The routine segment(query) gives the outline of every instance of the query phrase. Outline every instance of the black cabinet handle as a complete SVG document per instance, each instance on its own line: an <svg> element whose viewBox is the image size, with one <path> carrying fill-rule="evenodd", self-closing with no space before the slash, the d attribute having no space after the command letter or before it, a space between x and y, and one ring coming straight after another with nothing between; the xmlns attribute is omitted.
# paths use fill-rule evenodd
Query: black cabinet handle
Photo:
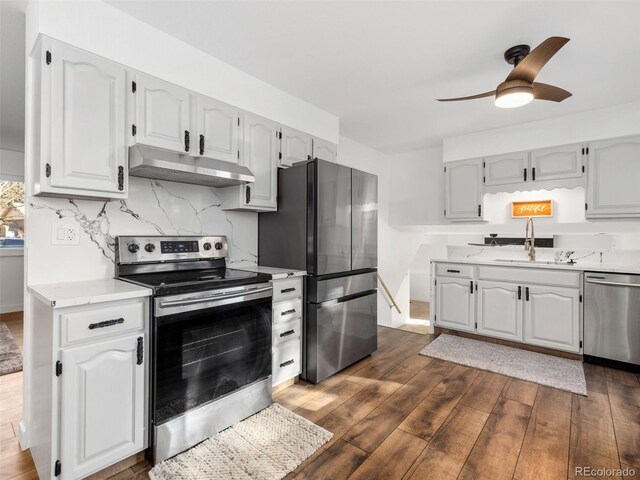
<svg viewBox="0 0 640 480"><path fill-rule="evenodd" d="M460 270L447 269L447 272L450 273L460 273Z"/></svg>
<svg viewBox="0 0 640 480"><path fill-rule="evenodd" d="M534 166L532 169L532 180L535 181L536 179L536 172L535 174L536 170Z"/></svg>
<svg viewBox="0 0 640 480"><path fill-rule="evenodd" d="M527 168L524 168L524 180L526 183L527 179Z"/></svg>
<svg viewBox="0 0 640 480"><path fill-rule="evenodd" d="M520 300L522 297L522 287L520 286L518 286L518 297L516 297Z"/></svg>
<svg viewBox="0 0 640 480"><path fill-rule="evenodd" d="M294 287L289 287L291 288L286 288L281 290L281 293L288 293L293 292L297 289Z"/></svg>
<svg viewBox="0 0 640 480"><path fill-rule="evenodd" d="M199 149L199 154L202 155L204 154L205 136L201 134L200 137L199 142L200 140Z"/></svg>
<svg viewBox="0 0 640 480"><path fill-rule="evenodd" d="M143 346L143 337L138 337L137 342L137 365L141 365L143 362L144 349Z"/></svg>
<svg viewBox="0 0 640 480"><path fill-rule="evenodd" d="M473 285L473 281L470 281L470 293L473 294L474 290Z"/></svg>
<svg viewBox="0 0 640 480"><path fill-rule="evenodd" d="M123 191L124 187L124 167L119 165L118 170L118 189L119 191Z"/></svg>
<svg viewBox="0 0 640 480"><path fill-rule="evenodd" d="M296 311L295 309L292 309L284 311L281 314L281 316L283 316L295 313Z"/></svg>
<svg viewBox="0 0 640 480"><path fill-rule="evenodd" d="M189 152L190 148L190 135L189 131L185 130L184 135L185 151L188 152Z"/></svg>
<svg viewBox="0 0 640 480"><path fill-rule="evenodd" d="M251 193L250 186L246 186L246 190L245 194L246 198L246 204L248 204L250 203Z"/></svg>
<svg viewBox="0 0 640 480"><path fill-rule="evenodd" d="M529 287L526 287L525 289L525 293L526 301L529 301Z"/></svg>
<svg viewBox="0 0 640 480"><path fill-rule="evenodd" d="M288 360L280 364L280 368L282 368L292 364L295 363L293 359Z"/></svg>
<svg viewBox="0 0 640 480"><path fill-rule="evenodd" d="M295 333L295 330L291 330L284 332L280 334L280 337L285 337L291 335Z"/></svg>
<svg viewBox="0 0 640 480"><path fill-rule="evenodd" d="M102 328L111 326L124 323L124 318L120 318L116 319L108 320L102 322L94 323L89 324L88 328L91 330L98 328Z"/></svg>

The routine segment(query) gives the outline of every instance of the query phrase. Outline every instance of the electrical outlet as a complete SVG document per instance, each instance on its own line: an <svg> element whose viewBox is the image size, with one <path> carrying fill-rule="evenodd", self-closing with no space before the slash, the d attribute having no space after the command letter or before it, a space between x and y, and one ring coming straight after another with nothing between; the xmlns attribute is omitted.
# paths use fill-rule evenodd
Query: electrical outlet
<svg viewBox="0 0 640 480"><path fill-rule="evenodd" d="M52 226L52 245L79 245L79 227L77 224L61 223L54 223Z"/></svg>

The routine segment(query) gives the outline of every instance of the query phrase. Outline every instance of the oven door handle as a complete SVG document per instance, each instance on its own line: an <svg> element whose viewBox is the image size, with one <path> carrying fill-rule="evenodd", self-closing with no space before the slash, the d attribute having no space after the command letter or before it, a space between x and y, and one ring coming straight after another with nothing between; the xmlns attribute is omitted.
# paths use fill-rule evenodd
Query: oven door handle
<svg viewBox="0 0 640 480"><path fill-rule="evenodd" d="M216 302L239 297L250 297L246 299L249 299L255 294L263 293L272 290L272 286L253 289L236 290L226 293L222 293L205 297L168 301L163 301L159 303L160 309L174 307L192 305L202 303Z"/></svg>

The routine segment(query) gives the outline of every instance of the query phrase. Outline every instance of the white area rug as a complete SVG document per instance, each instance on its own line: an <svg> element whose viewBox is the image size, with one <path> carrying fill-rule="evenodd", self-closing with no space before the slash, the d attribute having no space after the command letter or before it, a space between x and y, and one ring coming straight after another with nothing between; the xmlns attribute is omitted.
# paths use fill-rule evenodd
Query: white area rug
<svg viewBox="0 0 640 480"><path fill-rule="evenodd" d="M587 396L586 382L582 362L529 351L452 335L442 334L422 350L420 354L476 368L481 369Z"/></svg>
<svg viewBox="0 0 640 480"><path fill-rule="evenodd" d="M193 480L208 479L232 480L243 479L274 480L283 478L332 438L333 434L302 417L277 404L273 405L206 440L185 452L156 465L149 474L153 480Z"/></svg>

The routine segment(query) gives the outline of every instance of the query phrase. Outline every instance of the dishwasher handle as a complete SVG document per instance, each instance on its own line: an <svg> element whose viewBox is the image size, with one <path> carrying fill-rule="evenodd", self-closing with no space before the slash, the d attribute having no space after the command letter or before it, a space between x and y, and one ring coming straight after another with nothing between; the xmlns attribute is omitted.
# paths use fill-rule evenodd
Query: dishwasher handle
<svg viewBox="0 0 640 480"><path fill-rule="evenodd" d="M614 286L633 287L640 288L640 284L630 283L617 282L601 280L594 280L591 278L587 277L586 282L589 283L603 285Z"/></svg>

